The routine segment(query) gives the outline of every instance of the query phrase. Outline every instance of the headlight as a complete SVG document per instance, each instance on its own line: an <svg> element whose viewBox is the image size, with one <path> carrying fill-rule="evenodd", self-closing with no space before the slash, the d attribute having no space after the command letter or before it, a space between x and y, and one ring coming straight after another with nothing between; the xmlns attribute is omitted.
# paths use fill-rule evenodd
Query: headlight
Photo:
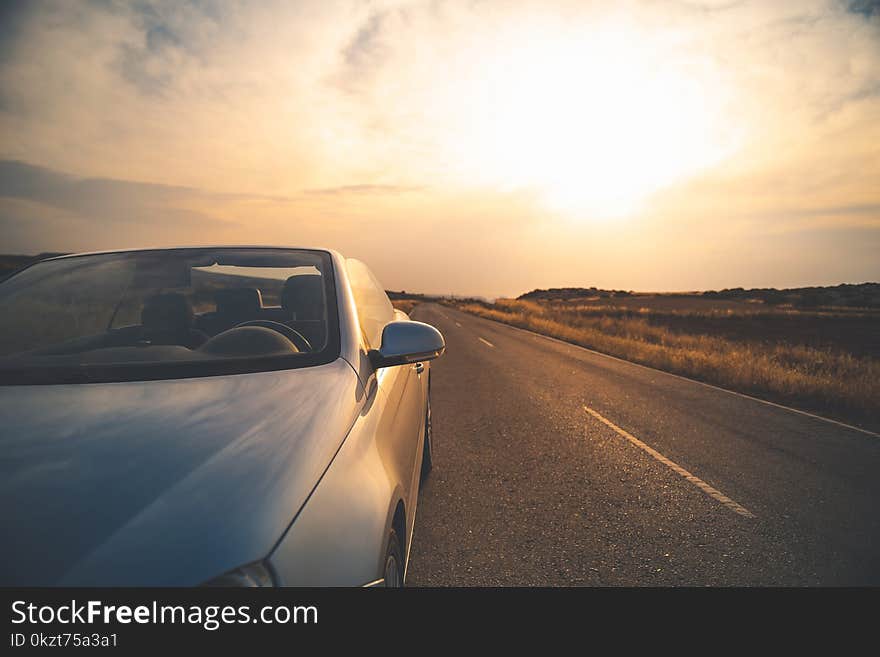
<svg viewBox="0 0 880 657"><path fill-rule="evenodd" d="M275 584L270 570L263 562L255 562L224 574L205 583L203 586L216 587L273 587Z"/></svg>

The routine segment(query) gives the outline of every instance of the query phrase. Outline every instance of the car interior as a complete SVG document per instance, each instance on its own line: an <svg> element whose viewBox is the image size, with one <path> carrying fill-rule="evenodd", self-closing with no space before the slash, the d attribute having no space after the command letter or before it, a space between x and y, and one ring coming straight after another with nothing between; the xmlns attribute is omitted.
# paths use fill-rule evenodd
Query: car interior
<svg viewBox="0 0 880 657"><path fill-rule="evenodd" d="M199 296L210 298L199 304L213 309L195 313L191 299L192 292L164 291L146 297L141 304L138 324L127 323L117 328L108 328L105 333L83 337L29 352L31 356L75 357L78 362L178 360L203 357L252 357L317 352L323 350L327 336L327 323L323 281L321 274L299 274L287 278L277 295L280 299L279 305L265 304L261 290L256 287L233 287L199 291ZM267 281L271 286L281 281Z"/></svg>
<svg viewBox="0 0 880 657"><path fill-rule="evenodd" d="M2 354L3 362L41 364L52 366L178 361L323 353L328 344L332 305L325 275L330 266L324 256L304 252L263 249L196 249L189 251L126 252L57 260L33 267L6 284L6 296L19 302L21 310Z"/></svg>
<svg viewBox="0 0 880 657"><path fill-rule="evenodd" d="M326 337L326 313L322 277L318 274L302 274L289 277L280 292L280 305L265 305L261 289L254 287L220 288L213 293L214 310L195 314L190 298L179 292L165 292L148 297L143 303L140 326L120 328L114 332L117 344L121 346L129 339L135 338L137 342L155 345L176 345L217 355L247 355L255 352L289 350L289 345L266 336L265 330L273 331L293 343L296 352L318 351L323 347ZM259 330L243 331L244 327Z"/></svg>

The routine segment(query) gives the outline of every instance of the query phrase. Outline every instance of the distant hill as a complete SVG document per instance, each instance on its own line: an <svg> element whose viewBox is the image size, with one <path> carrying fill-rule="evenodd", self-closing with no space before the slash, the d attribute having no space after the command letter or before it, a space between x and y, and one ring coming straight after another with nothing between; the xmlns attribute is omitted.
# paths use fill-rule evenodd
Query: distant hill
<svg viewBox="0 0 880 657"><path fill-rule="evenodd" d="M632 296L633 291L599 289L595 287L586 288L578 287L566 287L562 288L536 289L521 295L516 299L523 300L566 300L580 298L591 298L595 297L606 298Z"/></svg>
<svg viewBox="0 0 880 657"><path fill-rule="evenodd" d="M632 297L686 297L762 303L775 306L787 305L800 308L837 307L880 308L880 283L863 283L828 286L778 289L774 288L732 288L715 291L676 293L638 293L631 291L576 287L536 289L516 297L521 300L563 300Z"/></svg>
<svg viewBox="0 0 880 657"><path fill-rule="evenodd" d="M861 284L843 284L835 286L808 287L783 289L767 288L748 289L736 288L703 292L703 296L712 298L746 300L758 300L770 305L780 305L789 304L796 307L813 308L811 307L830 306L880 308L880 283L863 283Z"/></svg>

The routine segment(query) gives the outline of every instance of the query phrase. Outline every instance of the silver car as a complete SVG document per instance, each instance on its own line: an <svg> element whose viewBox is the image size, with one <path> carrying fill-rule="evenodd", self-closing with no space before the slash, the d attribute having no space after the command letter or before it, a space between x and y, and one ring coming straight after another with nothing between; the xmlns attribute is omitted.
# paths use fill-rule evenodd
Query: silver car
<svg viewBox="0 0 880 657"><path fill-rule="evenodd" d="M0 284L0 521L4 530L0 586L175 586L404 585L420 482L432 466L430 360L442 355L446 344L438 331L393 309L381 285L364 264L328 250L255 247L216 247L124 251L58 257L25 268Z"/></svg>

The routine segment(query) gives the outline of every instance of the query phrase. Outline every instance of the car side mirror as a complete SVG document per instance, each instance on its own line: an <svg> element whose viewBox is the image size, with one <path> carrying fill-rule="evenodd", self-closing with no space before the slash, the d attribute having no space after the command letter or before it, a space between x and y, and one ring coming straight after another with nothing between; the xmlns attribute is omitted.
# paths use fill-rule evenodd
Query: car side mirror
<svg viewBox="0 0 880 657"><path fill-rule="evenodd" d="M395 321L387 324L383 329L381 347L377 350L370 350L368 355L375 369L435 359L442 355L445 350L445 342L441 333L434 327L424 323L413 321Z"/></svg>

